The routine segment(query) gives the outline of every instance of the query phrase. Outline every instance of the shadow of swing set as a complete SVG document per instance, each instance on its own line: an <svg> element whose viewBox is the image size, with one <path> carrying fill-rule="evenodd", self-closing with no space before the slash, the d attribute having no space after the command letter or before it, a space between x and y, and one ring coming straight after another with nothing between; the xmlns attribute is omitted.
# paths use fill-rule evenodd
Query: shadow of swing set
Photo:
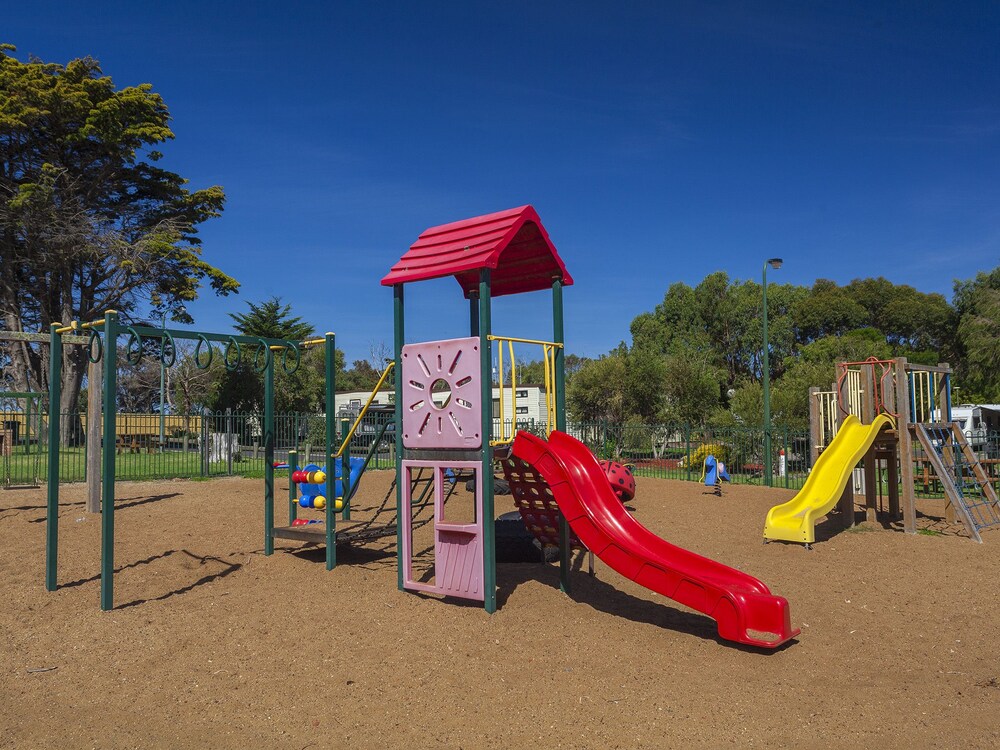
<svg viewBox="0 0 1000 750"><path fill-rule="evenodd" d="M380 282L393 290L394 360L381 377L395 373L396 523L367 533L396 534L398 589L480 602L490 614L497 609L494 467L499 462L526 527L541 544L560 548L559 588L569 594L572 549L588 550L628 579L715 619L720 638L755 647L776 648L799 634L791 625L788 602L751 576L667 542L641 525L624 507L594 455L584 444L566 433L563 288L574 283L533 207L525 206L426 229ZM212 342L225 346L224 364L233 370L251 350L253 368L264 376L264 552L272 555L276 538L326 544L326 569L336 567L337 512L350 519L351 471L329 478L341 486L325 504L323 523L296 526L294 452L289 459L289 527L274 527L274 370L278 351L284 371L295 372L304 347L324 345L327 364L326 454L329 466L350 466L350 441L366 409L351 428L342 423L343 442L336 446L334 334L303 342L122 324L117 313L109 310L100 321L51 326L51 403L59 403L62 334L88 332L90 359L104 357L104 404L115 404L118 336L129 336L124 357L135 364L143 354L143 340L158 340L164 365L174 364L174 339L194 339L196 364L207 368L212 358ZM404 293L406 284L453 276L469 303L469 335L463 338L406 343ZM509 392L501 359L506 349L513 364L514 343L541 346L543 355L547 414L544 437L504 426L503 409L517 413L516 369L511 366ZM552 293L552 341L492 334L492 298L541 291ZM113 609L115 430L114 408L104 408L102 467L107 480L102 487L101 609ZM50 460L47 509L46 588L57 589L58 461ZM417 575L413 567L415 510L433 506L433 576ZM472 512L459 519L445 506L456 477L474 475ZM500 356L500 434L494 434L492 356L494 344ZM49 451L59 447L58 420L50 420Z"/></svg>

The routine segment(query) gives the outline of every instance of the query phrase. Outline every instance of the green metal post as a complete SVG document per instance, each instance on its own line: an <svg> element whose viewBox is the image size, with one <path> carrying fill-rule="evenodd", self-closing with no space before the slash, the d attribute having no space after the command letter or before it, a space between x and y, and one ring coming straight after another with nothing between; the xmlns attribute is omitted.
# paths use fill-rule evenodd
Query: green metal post
<svg viewBox="0 0 1000 750"><path fill-rule="evenodd" d="M350 420L344 419L341 423L341 434L344 441L344 448L341 457L341 483L343 498L343 505L342 518L345 520L350 520L350 497L351 493L350 474L350 459L351 455L350 444L346 439L350 429Z"/></svg>
<svg viewBox="0 0 1000 750"><path fill-rule="evenodd" d="M46 529L46 590L55 591L57 587L58 531L60 425L59 405L61 400L62 346L62 336L56 331L60 324L52 323L50 331L49 418L48 435L47 500Z"/></svg>
<svg viewBox="0 0 1000 750"><path fill-rule="evenodd" d="M566 430L564 348L556 347L554 357L556 398L556 429L562 432ZM571 590L570 574L571 564L570 532L568 524L563 515L559 515L560 561L560 587L563 592L568 594ZM563 281L557 278L552 283L553 321L553 342L560 344L564 343Z"/></svg>
<svg viewBox="0 0 1000 750"><path fill-rule="evenodd" d="M297 466L297 451L293 449L289 451L288 459L289 497L289 510L288 517L290 526L297 518L297 511L298 505L297 501L296 484L291 477Z"/></svg>
<svg viewBox="0 0 1000 750"><path fill-rule="evenodd" d="M325 468L327 476L327 502L324 510L326 542L326 570L333 570L336 565L336 516L335 512L336 494L336 475L334 454L336 450L336 359L335 334L328 331L325 335L325 370L326 374L325 431Z"/></svg>
<svg viewBox="0 0 1000 750"><path fill-rule="evenodd" d="M470 336L479 336L479 299L478 294L474 292L469 296L470 314Z"/></svg>
<svg viewBox="0 0 1000 750"><path fill-rule="evenodd" d="M767 259L763 267L762 292L762 325L763 341L762 364L764 440L764 458L765 486L773 486L773 463L771 437L770 382L768 325L767 294L767 267L780 268L783 261L779 258Z"/></svg>
<svg viewBox="0 0 1000 750"><path fill-rule="evenodd" d="M30 454L31 415L32 407L32 400L30 397L25 400L25 412L26 410L25 420L24 454L26 455Z"/></svg>
<svg viewBox="0 0 1000 750"><path fill-rule="evenodd" d="M269 347L266 353L266 363L264 375L264 481L265 485L264 504L264 551L265 557L274 553L274 539L273 535L274 525L274 451L275 447L274 434L274 358Z"/></svg>
<svg viewBox="0 0 1000 750"><path fill-rule="evenodd" d="M103 405L102 500L101 504L102 514L101 593L101 610L110 611L113 607L114 541L114 512L116 444L117 358L118 314L114 311L106 311L104 326L104 384Z"/></svg>
<svg viewBox="0 0 1000 750"><path fill-rule="evenodd" d="M404 330L404 288L402 284L395 284L393 289L394 347L395 364L394 369L395 394L394 402L394 430L395 444L396 478L397 586L400 591L404 589L403 537L405 524L401 516L403 505L403 480L404 474L402 464L403 455L402 422L402 350L405 341Z"/></svg>
<svg viewBox="0 0 1000 750"><path fill-rule="evenodd" d="M484 607L489 614L496 611L496 558L495 543L493 450L490 444L492 427L492 375L491 342L488 338L491 332L491 276L489 268L480 271L478 324L479 330L481 367L481 398L482 408L481 425L482 447L481 451L483 548L484 566Z"/></svg>

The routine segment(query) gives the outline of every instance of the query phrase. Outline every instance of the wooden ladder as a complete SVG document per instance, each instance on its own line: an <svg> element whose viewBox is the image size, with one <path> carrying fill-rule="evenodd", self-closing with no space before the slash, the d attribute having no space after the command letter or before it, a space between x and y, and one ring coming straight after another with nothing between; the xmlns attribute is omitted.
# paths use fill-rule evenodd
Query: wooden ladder
<svg viewBox="0 0 1000 750"><path fill-rule="evenodd" d="M915 424L914 429L932 467L942 483L947 498L972 538L981 543L980 529L1000 524L1000 502L987 474L957 422L945 423ZM964 465L969 468L976 487L985 503L970 503L964 492L964 473L961 466L956 469L953 458L945 453L945 447L958 447L964 459ZM984 508L989 517L986 523L979 523L972 509ZM931 432L948 439L948 445L943 438L939 446L935 445Z"/></svg>

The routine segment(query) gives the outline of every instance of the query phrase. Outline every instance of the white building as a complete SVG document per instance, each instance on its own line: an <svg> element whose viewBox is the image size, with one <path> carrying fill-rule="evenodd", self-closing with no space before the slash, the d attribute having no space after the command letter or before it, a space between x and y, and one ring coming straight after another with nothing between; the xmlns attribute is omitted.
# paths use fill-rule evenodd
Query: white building
<svg viewBox="0 0 1000 750"><path fill-rule="evenodd" d="M520 422L544 423L547 418L545 386L519 384L515 392L507 385L504 390L504 421L509 422L514 419ZM338 415L351 413L357 414L367 401L371 394L367 391L337 392L335 399L335 407ZM394 404L395 392L387 389L376 392L372 406L384 406ZM500 388L493 387L492 412L494 420L500 419Z"/></svg>

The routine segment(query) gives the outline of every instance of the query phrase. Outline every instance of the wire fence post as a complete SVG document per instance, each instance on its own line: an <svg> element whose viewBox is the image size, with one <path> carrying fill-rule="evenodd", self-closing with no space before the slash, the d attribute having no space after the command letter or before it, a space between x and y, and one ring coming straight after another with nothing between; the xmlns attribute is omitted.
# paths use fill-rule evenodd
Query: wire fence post
<svg viewBox="0 0 1000 750"><path fill-rule="evenodd" d="M201 416L200 433L200 462L200 476L205 477L208 473L208 432L207 428L208 420L208 411L203 411Z"/></svg>
<svg viewBox="0 0 1000 750"><path fill-rule="evenodd" d="M232 412L230 407L227 407L225 411L226 435L225 440L227 460L227 475L232 477L233 471L233 433Z"/></svg>
<svg viewBox="0 0 1000 750"><path fill-rule="evenodd" d="M691 481L692 474L691 459L692 459L691 452L691 427L689 422L685 426L685 448L686 452L685 457L685 464L687 477L687 481Z"/></svg>

